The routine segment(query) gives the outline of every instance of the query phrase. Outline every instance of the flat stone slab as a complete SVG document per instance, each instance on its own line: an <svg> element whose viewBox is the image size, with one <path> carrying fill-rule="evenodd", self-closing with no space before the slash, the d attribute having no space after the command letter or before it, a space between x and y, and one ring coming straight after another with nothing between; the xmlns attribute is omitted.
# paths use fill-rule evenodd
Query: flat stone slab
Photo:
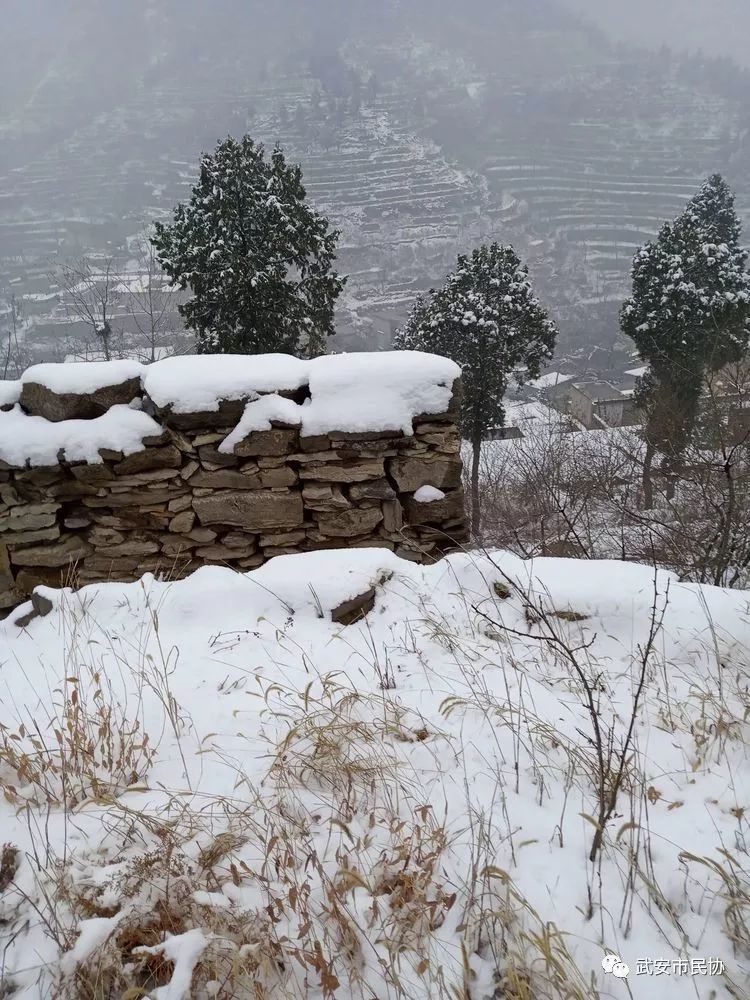
<svg viewBox="0 0 750 1000"><path fill-rule="evenodd" d="M196 497L193 501L193 507L201 525L225 525L242 528L250 532L259 533L278 528L295 528L303 525L304 513L302 497L300 492L274 493L263 491L227 491L203 497Z"/></svg>
<svg viewBox="0 0 750 1000"><path fill-rule="evenodd" d="M13 564L18 566L31 567L58 568L87 557L93 551L92 547L82 539L74 536L57 543L46 545L33 546L11 552L10 557Z"/></svg>

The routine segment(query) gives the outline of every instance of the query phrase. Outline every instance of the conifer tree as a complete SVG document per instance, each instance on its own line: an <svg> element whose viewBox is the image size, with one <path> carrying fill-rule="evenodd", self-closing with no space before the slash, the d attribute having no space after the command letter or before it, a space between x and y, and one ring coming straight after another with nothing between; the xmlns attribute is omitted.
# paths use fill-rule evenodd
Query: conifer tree
<svg viewBox="0 0 750 1000"><path fill-rule="evenodd" d="M328 221L307 205L300 167L288 165L279 147L267 159L263 148L247 136L240 140L229 137L201 159L199 179L188 203L178 205L171 225L156 223L153 242L158 260L174 284L193 295L180 309L187 327L197 334L199 353L245 353L281 352L313 356L324 352L326 337L333 333L334 305L346 282L333 269L338 232L329 230Z"/></svg>
<svg viewBox="0 0 750 1000"><path fill-rule="evenodd" d="M510 381L537 377L542 364L552 357L558 330L534 295L528 272L513 248L494 243L474 250L470 257L463 254L442 288L418 299L405 326L397 332L393 344L396 349L423 350L449 357L461 366L463 373L462 434L472 444L472 530L477 536L480 528L479 467L482 442L491 428L503 426L505 413L503 399Z"/></svg>
<svg viewBox="0 0 750 1000"><path fill-rule="evenodd" d="M720 174L710 177L676 220L663 226L656 240L646 244L634 257L632 269L632 294L621 310L621 328L633 341L648 370L636 388L636 401L644 415L645 456L643 482L645 508L653 506L651 467L655 454L660 454L671 492L684 452L695 427L706 377L729 363L739 361L747 350L750 333L750 278L745 268L748 254L740 245L741 228L735 212L733 194Z"/></svg>

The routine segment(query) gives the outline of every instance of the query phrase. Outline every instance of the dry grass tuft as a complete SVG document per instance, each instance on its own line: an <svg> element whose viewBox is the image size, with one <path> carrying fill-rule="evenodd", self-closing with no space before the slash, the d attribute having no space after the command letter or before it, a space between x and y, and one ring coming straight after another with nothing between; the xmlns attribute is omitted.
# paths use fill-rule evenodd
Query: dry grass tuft
<svg viewBox="0 0 750 1000"><path fill-rule="evenodd" d="M87 799L109 800L129 787L144 781L151 767L155 752L139 721L129 719L124 709L114 697L108 682L97 670L87 676L82 673L65 678L62 686L55 694L52 710L43 725L31 713L12 728L0 722L0 766L13 775L13 779L2 781L5 799L16 804L31 800L38 804L63 805L71 809Z"/></svg>
<svg viewBox="0 0 750 1000"><path fill-rule="evenodd" d="M20 863L20 853L16 847L9 843L5 843L0 850L0 893L4 893L12 883L14 879Z"/></svg>

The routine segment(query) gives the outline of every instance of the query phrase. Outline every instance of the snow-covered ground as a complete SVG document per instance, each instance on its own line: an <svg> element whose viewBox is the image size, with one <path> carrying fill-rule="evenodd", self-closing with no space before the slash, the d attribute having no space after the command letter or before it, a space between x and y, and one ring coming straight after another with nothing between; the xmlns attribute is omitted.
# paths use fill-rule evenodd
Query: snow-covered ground
<svg viewBox="0 0 750 1000"><path fill-rule="evenodd" d="M750 986L750 889L747 816L750 614L748 593L678 583L671 575L629 563L542 559L526 563L506 553L454 555L429 568L401 561L387 551L364 549L280 557L247 575L206 567L185 581L97 585L78 592L42 590L53 609L21 629L10 619L0 625L0 844L7 843L0 868L0 976L15 998L62 996L419 998L747 997ZM372 588L376 598L365 620L335 624L330 612ZM601 803L610 804L603 846L590 861Z"/></svg>

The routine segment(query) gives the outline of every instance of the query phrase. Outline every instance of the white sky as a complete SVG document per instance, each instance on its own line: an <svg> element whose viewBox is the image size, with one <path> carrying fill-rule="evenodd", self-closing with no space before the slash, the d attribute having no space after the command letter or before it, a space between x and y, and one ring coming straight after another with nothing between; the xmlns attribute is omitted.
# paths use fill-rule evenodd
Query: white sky
<svg viewBox="0 0 750 1000"><path fill-rule="evenodd" d="M746 66L750 66L750 0L563 0L570 8L589 17L618 39L659 47L665 43L678 50L702 50L712 55L727 55Z"/></svg>

